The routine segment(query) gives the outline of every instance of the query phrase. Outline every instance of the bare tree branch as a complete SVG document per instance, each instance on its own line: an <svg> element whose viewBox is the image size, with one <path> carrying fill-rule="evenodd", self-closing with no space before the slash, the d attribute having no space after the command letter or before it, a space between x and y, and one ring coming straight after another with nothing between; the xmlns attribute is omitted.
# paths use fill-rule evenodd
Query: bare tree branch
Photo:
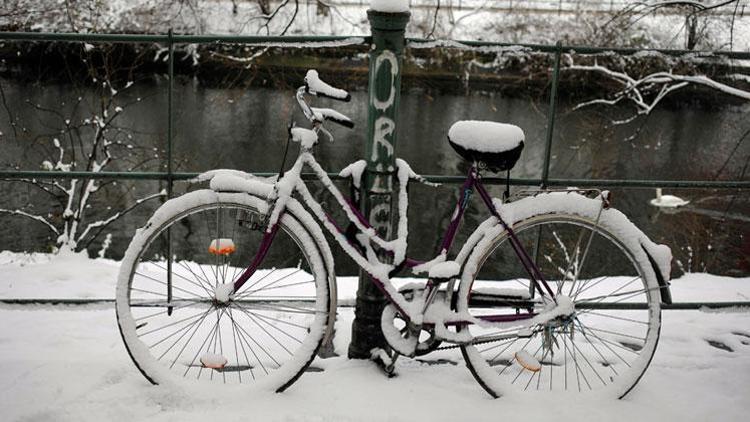
<svg viewBox="0 0 750 422"><path fill-rule="evenodd" d="M430 31L426 36L427 39L433 38L437 26L438 16L441 7L441 3L440 0L437 0L436 5L434 12L431 30Z"/></svg>
<svg viewBox="0 0 750 422"><path fill-rule="evenodd" d="M21 210L0 209L0 213L4 213L14 215L18 215L26 217L32 219L41 223L48 227L51 231L57 235L60 234L57 228L46 219L43 217L38 215L34 215Z"/></svg>
<svg viewBox="0 0 750 422"><path fill-rule="evenodd" d="M98 229L86 243L83 247L84 249L88 247L95 238L108 226L112 223L128 213L143 203L154 198L163 197L167 195L166 191L163 190L159 192L137 200L130 206L123 210L114 214L103 220L88 224L86 228L78 238L79 240L87 238L86 237L92 229Z"/></svg>

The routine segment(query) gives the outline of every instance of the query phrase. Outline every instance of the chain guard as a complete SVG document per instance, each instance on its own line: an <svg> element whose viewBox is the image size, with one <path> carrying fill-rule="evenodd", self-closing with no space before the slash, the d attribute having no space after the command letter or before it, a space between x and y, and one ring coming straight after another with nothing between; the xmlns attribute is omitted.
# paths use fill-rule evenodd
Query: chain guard
<svg viewBox="0 0 750 422"><path fill-rule="evenodd" d="M409 357L420 356L425 355L437 349L440 345L441 341L437 340L433 329L426 329L411 326L403 320L394 305L389 303L385 308L381 317L381 328L390 347L400 354ZM403 293L407 301L412 301L416 294L421 296L425 289L403 289L398 292ZM396 324L397 320L403 321L401 329ZM425 332L428 337L421 341L419 339ZM443 300L440 296L434 300Z"/></svg>

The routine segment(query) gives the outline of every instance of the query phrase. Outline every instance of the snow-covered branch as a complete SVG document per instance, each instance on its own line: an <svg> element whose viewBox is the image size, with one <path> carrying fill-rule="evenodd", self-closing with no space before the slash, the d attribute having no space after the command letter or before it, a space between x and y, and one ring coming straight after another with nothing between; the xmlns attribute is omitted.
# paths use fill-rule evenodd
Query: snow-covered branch
<svg viewBox="0 0 750 422"><path fill-rule="evenodd" d="M84 247L91 243L97 236L102 231L109 225L134 209L143 203L149 200L161 197L165 197L168 193L164 190L159 192L136 200L133 204L123 210L116 213L103 220L101 220L88 224L85 230L78 237L79 241L86 238L92 229L98 229L96 233L91 238Z"/></svg>
<svg viewBox="0 0 750 422"><path fill-rule="evenodd" d="M46 219L43 217L38 215L34 215L21 210L0 209L0 213L4 213L14 215L18 215L32 219L41 223L47 226L51 231L57 235L59 235L58 229Z"/></svg>
<svg viewBox="0 0 750 422"><path fill-rule="evenodd" d="M708 3L699 1L681 0L670 0L668 1L644 2L634 2L633 6L639 6L650 9L656 9L664 7L689 7L701 11L705 11L714 9L737 2L737 0L724 0L713 3Z"/></svg>
<svg viewBox="0 0 750 422"><path fill-rule="evenodd" d="M750 92L721 83L703 75L682 75L663 71L655 72L639 78L635 78L624 72L616 71L596 63L592 65L576 65L572 63L562 69L576 71L595 72L605 76L621 86L619 90L612 94L610 98L599 98L580 103L575 106L574 110L597 104L604 105L613 105L623 102L631 102L636 108L636 114L627 119L613 121L614 124L622 124L630 122L639 116L648 114L669 94L688 85L701 85L741 99L750 101Z"/></svg>

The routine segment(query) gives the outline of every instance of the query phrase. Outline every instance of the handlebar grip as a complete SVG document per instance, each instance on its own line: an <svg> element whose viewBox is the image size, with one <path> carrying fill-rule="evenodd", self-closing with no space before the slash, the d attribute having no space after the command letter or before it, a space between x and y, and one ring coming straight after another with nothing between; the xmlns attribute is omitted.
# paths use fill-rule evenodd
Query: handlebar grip
<svg viewBox="0 0 750 422"><path fill-rule="evenodd" d="M351 129L355 126L354 122L347 116L335 110L327 108L319 108L311 107L311 111L312 111L315 118L320 121L326 120L327 121L331 121L338 124Z"/></svg>
<svg viewBox="0 0 750 422"><path fill-rule="evenodd" d="M355 124L350 120L340 120L331 117L331 118L326 119L348 128L350 129L354 128Z"/></svg>
<svg viewBox="0 0 750 422"><path fill-rule="evenodd" d="M312 69L307 72L304 80L305 82L306 92L319 97L324 97L336 100L348 102L352 99L349 93L342 89L333 87L320 79L316 70Z"/></svg>

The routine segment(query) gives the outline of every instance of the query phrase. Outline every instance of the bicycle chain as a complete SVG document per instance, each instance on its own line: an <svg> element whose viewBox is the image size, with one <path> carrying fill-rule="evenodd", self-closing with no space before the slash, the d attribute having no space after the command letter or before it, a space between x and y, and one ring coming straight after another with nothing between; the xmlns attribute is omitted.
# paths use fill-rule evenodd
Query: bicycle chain
<svg viewBox="0 0 750 422"><path fill-rule="evenodd" d="M437 350L446 350L458 348L468 345L470 344L452 344L454 345L446 346L440 346L434 349ZM471 345L476 345L490 343L506 340L508 339L491 339L493 340L476 341L478 342L471 343Z"/></svg>

